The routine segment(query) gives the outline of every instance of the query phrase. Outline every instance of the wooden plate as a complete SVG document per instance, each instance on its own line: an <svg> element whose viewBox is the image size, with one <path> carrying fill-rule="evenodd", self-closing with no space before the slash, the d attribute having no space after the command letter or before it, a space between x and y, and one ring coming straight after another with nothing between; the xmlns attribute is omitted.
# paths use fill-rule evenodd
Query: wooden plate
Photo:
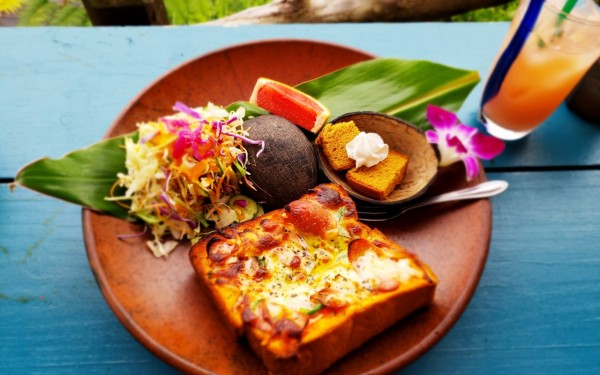
<svg viewBox="0 0 600 375"><path fill-rule="evenodd" d="M147 249L143 238L119 240L116 235L138 232L141 228L127 222L83 209L84 236L90 264L104 296L118 318L134 337L164 361L183 371L194 374L265 374L265 370L246 344L237 341L226 328L197 279L188 258L189 244L183 243L166 259L155 259ZM466 307L476 288L486 260L491 232L491 203L487 200L443 204L415 211L399 219L376 225L386 234L417 254L434 270L440 280L433 305L392 327L334 365L327 373L345 373L390 372L415 360L443 337L457 320ZM113 136L134 130L136 122L150 120L170 112L175 100L193 106L203 106L209 101L222 106L249 97L257 77L266 76L293 85L356 62L372 58L369 54L345 47L320 42L296 40L272 40L233 46L197 58L172 70L153 83L128 105L106 134ZM428 194L466 186L464 169L461 164L440 170Z"/></svg>

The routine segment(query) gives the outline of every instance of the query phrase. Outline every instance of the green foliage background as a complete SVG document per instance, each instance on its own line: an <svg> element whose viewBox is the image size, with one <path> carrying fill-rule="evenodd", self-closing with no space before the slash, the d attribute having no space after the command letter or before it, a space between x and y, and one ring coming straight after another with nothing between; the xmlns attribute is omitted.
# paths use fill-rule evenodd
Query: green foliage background
<svg viewBox="0 0 600 375"><path fill-rule="evenodd" d="M92 26L91 22L80 0L26 0L25 4L20 11L18 26ZM200 23L224 17L250 7L266 4L272 0L164 0L171 25L184 25ZM465 22L507 21L511 20L518 5L518 0L512 0L506 4L495 7L481 9L452 17L450 21Z"/></svg>
<svg viewBox="0 0 600 375"><path fill-rule="evenodd" d="M265 4L271 2L271 0L164 0L167 11L171 24L178 25L192 24L204 22L221 18L248 8Z"/></svg>
<svg viewBox="0 0 600 375"><path fill-rule="evenodd" d="M17 26L41 26L45 25L50 26L91 26L91 22L85 10L81 4L81 0L67 0L60 4L56 2L47 0L27 0L24 5L19 14L19 20Z"/></svg>
<svg viewBox="0 0 600 375"><path fill-rule="evenodd" d="M511 21L519 4L519 0L513 0L505 4L494 7L480 9L451 17L451 21L462 22L478 22L501 21Z"/></svg>
<svg viewBox="0 0 600 375"><path fill-rule="evenodd" d="M80 0L68 0L64 1L50 0L26 0L25 4L20 11L18 26L93 26ZM171 25L184 25L200 23L224 17L250 7L266 4L272 0L164 0L165 5Z"/></svg>

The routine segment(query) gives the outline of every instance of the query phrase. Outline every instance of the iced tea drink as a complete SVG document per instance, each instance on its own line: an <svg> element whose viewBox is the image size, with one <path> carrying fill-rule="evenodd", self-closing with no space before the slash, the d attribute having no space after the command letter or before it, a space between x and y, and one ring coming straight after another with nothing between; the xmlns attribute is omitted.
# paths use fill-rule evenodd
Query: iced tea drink
<svg viewBox="0 0 600 375"><path fill-rule="evenodd" d="M546 1L539 12L533 29L528 36L502 80L497 93L486 98L482 102L481 117L489 133L501 139L509 140L522 138L545 121L564 100L600 55L600 11L593 1L581 2L567 15L560 15L565 1ZM521 22L529 4L529 0L521 3L504 44L506 48Z"/></svg>

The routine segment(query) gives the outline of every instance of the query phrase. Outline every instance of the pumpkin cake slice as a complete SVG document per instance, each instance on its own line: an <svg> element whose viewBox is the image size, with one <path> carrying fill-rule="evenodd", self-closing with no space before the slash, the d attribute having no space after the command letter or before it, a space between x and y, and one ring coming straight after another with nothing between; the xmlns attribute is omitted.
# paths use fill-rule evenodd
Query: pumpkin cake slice
<svg viewBox="0 0 600 375"><path fill-rule="evenodd" d="M194 269L211 296L223 319L238 336L244 336L271 374L318 374L348 353L409 314L432 302L437 281L432 271L414 255L389 239L381 232L358 221L355 205L341 186L324 183L285 207L204 238L191 248L190 256Z"/></svg>
<svg viewBox="0 0 600 375"><path fill-rule="evenodd" d="M346 175L346 181L353 189L360 193L372 198L382 200L386 198L396 187L403 179L406 173L409 157L396 151L390 150L387 158L372 167L363 166L349 170Z"/></svg>
<svg viewBox="0 0 600 375"><path fill-rule="evenodd" d="M319 134L315 142L322 150L332 168L336 171L348 170L355 166L355 162L353 159L349 158L346 149L346 145L361 133L358 128L352 120L347 122L332 123L326 124Z"/></svg>

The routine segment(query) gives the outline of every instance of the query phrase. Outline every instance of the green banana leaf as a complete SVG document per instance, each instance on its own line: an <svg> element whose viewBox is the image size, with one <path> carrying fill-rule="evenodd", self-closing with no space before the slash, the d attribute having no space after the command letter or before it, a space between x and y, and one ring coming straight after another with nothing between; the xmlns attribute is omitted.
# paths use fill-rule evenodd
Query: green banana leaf
<svg viewBox="0 0 600 375"><path fill-rule="evenodd" d="M29 164L18 172L14 182L15 185L25 187L41 193L102 212L119 218L130 219L127 209L111 201L106 200L117 178L117 173L126 172L125 159L124 139L128 136L136 136L132 133L102 141L86 148L73 151L58 159L43 158Z"/></svg>
<svg viewBox="0 0 600 375"><path fill-rule="evenodd" d="M242 107L245 109L245 113L244 120L250 118L268 114L269 112L255 105L248 102L243 101L240 101L229 104L225 109L230 112L234 111L235 112L238 108Z"/></svg>
<svg viewBox="0 0 600 375"><path fill-rule="evenodd" d="M356 64L299 85L298 89L316 98L331 110L333 118L348 112L369 110L395 115L423 128L428 126L425 117L425 107L429 102L453 111L458 110L469 93L479 80L478 72L454 68L427 61L380 58ZM105 140L83 149L71 152L59 159L40 159L20 169L13 184L120 218L134 220L128 214L127 209L111 201L106 200L117 178L117 173L126 171L124 141L126 136L135 136L137 132ZM246 117L258 116L268 112L247 102L235 102L228 106L227 110L235 110L242 105L246 110Z"/></svg>
<svg viewBox="0 0 600 375"><path fill-rule="evenodd" d="M375 111L399 117L424 129L429 127L425 114L426 104L435 104L451 111L457 111L471 91L480 80L478 72L454 68L429 61L417 60L404 60L392 58L380 58L352 65L295 87L317 99L331 111L331 120L347 112L362 111Z"/></svg>

